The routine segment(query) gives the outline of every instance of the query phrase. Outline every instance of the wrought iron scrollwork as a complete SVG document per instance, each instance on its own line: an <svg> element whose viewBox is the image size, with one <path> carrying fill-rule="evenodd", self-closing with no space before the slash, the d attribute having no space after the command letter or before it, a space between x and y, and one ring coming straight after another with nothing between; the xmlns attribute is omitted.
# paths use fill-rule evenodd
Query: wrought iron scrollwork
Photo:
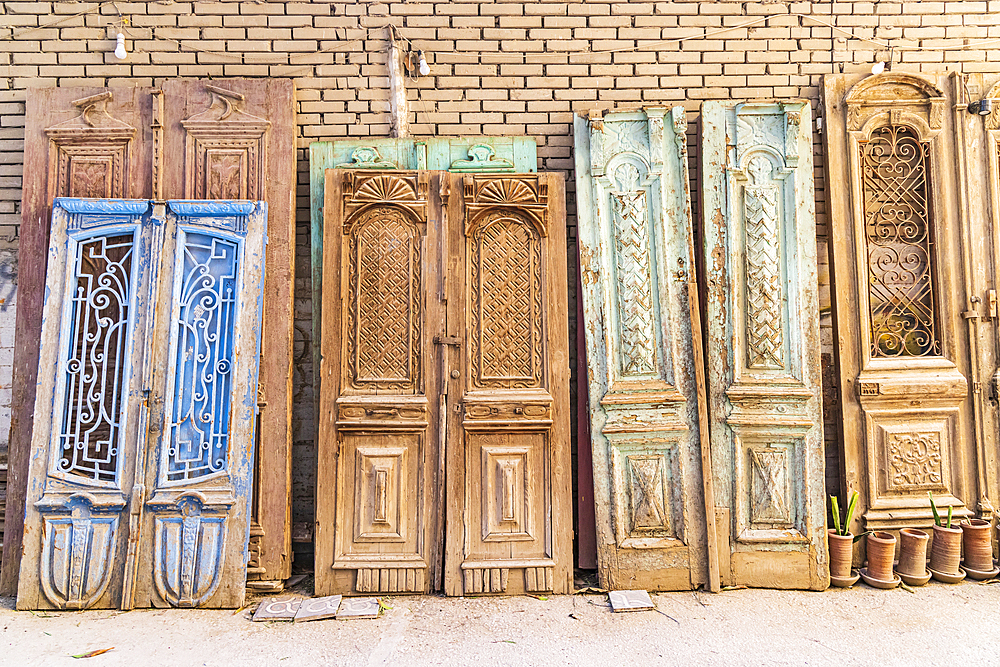
<svg viewBox="0 0 1000 667"><path fill-rule="evenodd" d="M180 481L193 479L225 470L228 452L230 404L233 392L234 332L237 315L236 303L239 250L238 243L199 233L189 233L185 236L180 281L181 288L177 319L175 386L168 453L168 481Z"/></svg>
<svg viewBox="0 0 1000 667"><path fill-rule="evenodd" d="M928 179L929 145L919 139L913 130L905 126L887 126L874 131L870 139L862 143L860 149L866 247L868 263L868 283L871 335L871 353L873 357L901 357L934 356L942 353L937 335L933 281L930 191Z"/></svg>
<svg viewBox="0 0 1000 667"><path fill-rule="evenodd" d="M60 457L56 467L61 472L100 482L118 482L119 452L123 414L124 378L130 319L130 292L132 276L133 236L128 235L95 237L79 243L74 263L70 334L64 378L65 388L60 435Z"/></svg>

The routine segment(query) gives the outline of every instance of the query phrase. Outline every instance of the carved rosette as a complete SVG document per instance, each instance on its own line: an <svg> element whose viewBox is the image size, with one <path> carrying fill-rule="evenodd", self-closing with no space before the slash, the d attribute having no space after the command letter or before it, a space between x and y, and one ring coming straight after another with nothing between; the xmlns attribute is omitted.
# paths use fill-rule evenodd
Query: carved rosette
<svg viewBox="0 0 1000 667"><path fill-rule="evenodd" d="M206 83L205 90L212 96L209 109L180 122L187 134L185 160L185 197L195 199L244 199L265 200L266 152L264 148L270 121L245 112L245 98L242 94Z"/></svg>

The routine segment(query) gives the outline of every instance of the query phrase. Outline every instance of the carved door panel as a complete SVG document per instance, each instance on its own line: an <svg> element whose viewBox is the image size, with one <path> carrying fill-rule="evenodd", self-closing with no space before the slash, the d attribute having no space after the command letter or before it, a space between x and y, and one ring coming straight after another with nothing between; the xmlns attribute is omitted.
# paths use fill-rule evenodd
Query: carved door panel
<svg viewBox="0 0 1000 667"><path fill-rule="evenodd" d="M55 199L42 326L41 366L40 393L53 399L36 403L24 545L17 606L21 609L149 606L150 595L143 583L149 572L167 593L157 602L177 606L239 606L242 602L247 524L244 498L248 495L260 320L260 282L265 206L251 202L235 202L205 210L205 203L172 202L154 206L150 200L101 200L63 198ZM165 339L167 326L173 333L169 357L153 343ZM171 419L169 432L157 441L165 413ZM154 327L154 302L175 305L162 309ZM175 407L163 410L164 396L171 396ZM171 256L177 235L177 267ZM162 377L178 379L164 389Z"/></svg>
<svg viewBox="0 0 1000 667"><path fill-rule="evenodd" d="M435 490L443 472L439 469L438 367L431 362L435 331L440 330L443 310L435 290L439 269L442 220L439 174L409 171L344 171L329 169L326 173L323 310L319 386L316 563L316 594L429 591L440 562L440 514Z"/></svg>
<svg viewBox="0 0 1000 667"><path fill-rule="evenodd" d="M442 368L451 369L442 379L447 408L447 543L444 590L447 595L537 592L568 593L572 588L572 506L569 428L567 301L563 180L555 174L455 176L451 176L449 207L449 251L445 290L448 296L447 335L441 339Z"/></svg>
<svg viewBox="0 0 1000 667"><path fill-rule="evenodd" d="M209 84L192 80L167 80L162 89L67 89L33 90L28 93L19 289L13 382L7 545L0 582L0 590L15 593L20 554L20 537L31 435L50 204L55 196L111 198L221 198L266 199L269 203L265 329L262 364L260 476L253 506L255 523L249 579L266 579L249 585L271 587L290 574L290 488L292 301L294 214L294 105L294 85L288 80L224 80Z"/></svg>
<svg viewBox="0 0 1000 667"><path fill-rule="evenodd" d="M701 172L707 319L708 379L714 484L722 584L764 587L825 589L828 584L825 556L825 490L820 375L818 309L810 108L808 101L790 100L777 103L705 102L701 114Z"/></svg>
<svg viewBox="0 0 1000 667"><path fill-rule="evenodd" d="M599 577L604 588L689 589L712 581L714 513L706 517L706 501L711 507L711 478L702 457L707 457L707 424L700 423L697 354L700 335L692 332L695 296L686 146L686 119L683 108L652 108L642 111L575 118L575 147L580 255L588 363Z"/></svg>
<svg viewBox="0 0 1000 667"><path fill-rule="evenodd" d="M826 76L824 84L835 315L844 431L845 492L859 491L858 530L931 526L928 491L933 492L938 505L955 505L957 517L992 512L977 482L977 418L970 395L982 391L978 382L970 382L970 321L978 316L977 307L965 307L976 294L970 292L969 231L961 199L965 187L958 180L955 118L946 78L889 73L875 76Z"/></svg>

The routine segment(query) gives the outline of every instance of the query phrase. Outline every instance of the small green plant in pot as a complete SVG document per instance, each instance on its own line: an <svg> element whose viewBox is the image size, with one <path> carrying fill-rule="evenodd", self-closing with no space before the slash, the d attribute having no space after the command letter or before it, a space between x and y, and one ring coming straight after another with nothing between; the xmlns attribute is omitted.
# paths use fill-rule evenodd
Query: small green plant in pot
<svg viewBox="0 0 1000 667"><path fill-rule="evenodd" d="M936 505L932 493L928 491L932 513L934 518L933 535L933 541L931 547L930 570L932 575L936 580L946 583L956 583L965 578L965 572L959 568L961 558L962 530L957 527L952 527L953 507L949 505L946 518L943 518Z"/></svg>
<svg viewBox="0 0 1000 667"><path fill-rule="evenodd" d="M855 537L849 530L851 521L857 506L858 495L855 491L850 494L845 515L841 515L839 502L836 496L830 496L831 513L834 527L828 530L828 542L830 558L831 585L841 587L852 586L859 578L857 571L852 571L853 545L861 536Z"/></svg>

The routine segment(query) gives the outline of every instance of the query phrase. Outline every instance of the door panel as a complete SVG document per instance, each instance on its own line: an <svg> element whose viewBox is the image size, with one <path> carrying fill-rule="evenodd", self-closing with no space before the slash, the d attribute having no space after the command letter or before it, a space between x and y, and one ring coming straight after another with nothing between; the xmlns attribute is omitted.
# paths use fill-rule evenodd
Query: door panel
<svg viewBox="0 0 1000 667"><path fill-rule="evenodd" d="M446 357L445 367L462 368L446 388L449 419L447 436L448 516L445 592L450 595L535 591L568 592L572 584L571 490L568 431L568 344L566 326L565 245L563 184L554 174L452 176L451 243L460 265L449 272L449 337L465 342L465 355Z"/></svg>
<svg viewBox="0 0 1000 667"><path fill-rule="evenodd" d="M17 605L22 609L150 606L238 606L242 604L247 532L247 506L255 411L265 204L250 202L193 203L172 201L155 207L149 200L101 200L55 199L40 364L57 372L40 374L41 389L54 399L37 404L24 549ZM164 411L164 396L175 397Z"/></svg>
<svg viewBox="0 0 1000 667"><path fill-rule="evenodd" d="M610 114L602 118L577 117L575 125L577 189L584 313L585 317L598 545L599 577L603 588L692 589L709 581L710 542L704 506L710 482L703 474L696 363L691 322L693 278L691 228L685 144L686 120L681 108Z"/></svg>
<svg viewBox="0 0 1000 667"><path fill-rule="evenodd" d="M930 526L932 519L927 493L932 490L938 505L954 505L956 517L969 516L977 505L977 418L970 395L979 391L978 382L969 382L972 320L979 317L970 282L975 271L968 261L969 226L958 197L962 185L956 179L955 119L945 111L952 107L945 77L887 73L872 77L830 76L824 78L829 182L844 185L830 190L835 307L844 431L845 492L859 491L858 529L892 529Z"/></svg>
<svg viewBox="0 0 1000 667"><path fill-rule="evenodd" d="M324 273L323 348L320 378L320 440L317 510L316 594L379 592L425 592L433 579L434 532L438 520L432 497L437 470L437 397L430 392L439 371L430 363L430 333L438 326L442 313L437 300L427 298L429 270L439 242L440 201L434 192L438 180L426 172L348 171L327 170L324 263L340 269Z"/></svg>
<svg viewBox="0 0 1000 667"><path fill-rule="evenodd" d="M822 555L825 549L825 503L814 222L811 147L811 119L808 101L789 100L778 103L706 102L702 108L701 137L702 211L706 222L704 248L707 300L708 377L716 512L724 521L729 540L721 545L721 582L731 585L824 589L827 585L827 570Z"/></svg>

